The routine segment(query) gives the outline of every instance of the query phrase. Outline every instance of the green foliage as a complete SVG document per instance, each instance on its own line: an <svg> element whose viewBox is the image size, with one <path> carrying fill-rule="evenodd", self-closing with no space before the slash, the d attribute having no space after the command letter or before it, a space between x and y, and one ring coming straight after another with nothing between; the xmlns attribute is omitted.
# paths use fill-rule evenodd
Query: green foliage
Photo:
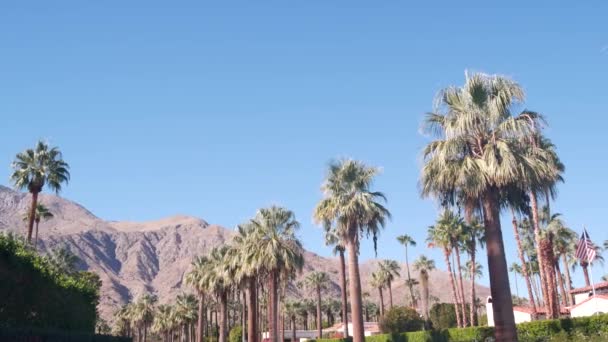
<svg viewBox="0 0 608 342"><path fill-rule="evenodd" d="M243 326L237 325L230 330L229 335L229 342L241 342L243 334L242 327Z"/></svg>
<svg viewBox="0 0 608 342"><path fill-rule="evenodd" d="M334 338L336 339L325 338L312 340L312 341L317 342L352 342L352 337L347 337L349 338ZM311 341L310 339L309 341Z"/></svg>
<svg viewBox="0 0 608 342"><path fill-rule="evenodd" d="M89 272L76 272L70 275L58 268L47 258L41 256L11 235L0 234L0 299L0 328L32 328L59 329L63 331L94 332L97 316L96 308L99 301L99 291L101 284L98 276Z"/></svg>
<svg viewBox="0 0 608 342"><path fill-rule="evenodd" d="M469 327L467 328L457 328L447 329L445 333L448 341L460 342L479 341L485 341L488 337L493 337L494 333L494 329L491 327Z"/></svg>
<svg viewBox="0 0 608 342"><path fill-rule="evenodd" d="M77 341L100 342L132 342L131 338L106 335L95 335L91 333L58 331L37 329L22 329L0 328L0 341L37 341L54 342Z"/></svg>
<svg viewBox="0 0 608 342"><path fill-rule="evenodd" d="M379 323L381 332L394 334L413 331L417 331L423 328L424 321L414 309L405 307L394 307L386 312Z"/></svg>
<svg viewBox="0 0 608 342"><path fill-rule="evenodd" d="M457 323L456 318L454 304L446 303L435 303L431 308L429 312L429 319L431 320L433 328L437 330L441 330L456 327Z"/></svg>

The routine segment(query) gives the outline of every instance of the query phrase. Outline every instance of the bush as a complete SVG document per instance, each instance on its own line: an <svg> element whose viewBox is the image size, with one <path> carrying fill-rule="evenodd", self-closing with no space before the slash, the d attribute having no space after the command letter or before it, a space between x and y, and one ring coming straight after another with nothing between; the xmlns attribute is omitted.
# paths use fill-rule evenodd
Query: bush
<svg viewBox="0 0 608 342"><path fill-rule="evenodd" d="M429 312L429 317L432 323L432 327L437 330L440 330L457 327L457 323L454 304L446 303L435 303L431 308Z"/></svg>
<svg viewBox="0 0 608 342"><path fill-rule="evenodd" d="M22 329L0 328L0 341L26 342L35 341L55 342L74 341L103 342L132 342L131 338L106 335L97 335L85 333L56 331L37 329Z"/></svg>
<svg viewBox="0 0 608 342"><path fill-rule="evenodd" d="M0 292L0 328L27 328L58 329L64 331L94 333L97 316L97 307L101 282L96 274L88 272L72 272L68 273L55 265L46 257L41 256L24 243L10 235L0 234Z"/></svg>
<svg viewBox="0 0 608 342"><path fill-rule="evenodd" d="M229 339L228 337L229 342L241 342L242 340L243 333L242 328L242 327L243 326L237 325L230 330L229 335Z"/></svg>
<svg viewBox="0 0 608 342"><path fill-rule="evenodd" d="M460 342L481 341L485 341L486 339L494 336L494 331L493 327L470 327L466 328L454 328L446 330L446 336L448 341Z"/></svg>
<svg viewBox="0 0 608 342"><path fill-rule="evenodd" d="M422 330L424 322L415 309L403 307L394 307L386 312L379 323L380 329L383 333L398 334L398 333Z"/></svg>

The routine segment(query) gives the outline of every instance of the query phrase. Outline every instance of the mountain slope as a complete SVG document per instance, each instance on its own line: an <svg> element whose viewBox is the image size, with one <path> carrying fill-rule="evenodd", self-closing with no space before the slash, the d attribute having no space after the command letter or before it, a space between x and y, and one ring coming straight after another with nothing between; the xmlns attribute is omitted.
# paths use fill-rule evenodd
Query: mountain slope
<svg viewBox="0 0 608 342"><path fill-rule="evenodd" d="M140 293L149 292L156 294L161 302L171 301L181 291L192 291L181 282L194 256L205 254L212 248L229 242L233 232L218 225L209 224L203 220L187 216L175 216L155 221L143 222L128 222L104 221L76 203L53 195L41 194L40 200L56 217L40 224L40 248L47 251L57 247L68 248L81 259L80 268L93 271L99 274L103 282L100 309L101 316L109 320L117 308ZM0 230L24 234L25 225L22 219L30 203L29 195L0 186ZM334 295L338 296L338 262L336 258L325 258L310 252L305 252L306 263L302 276L314 270L327 272L334 283L330 290ZM447 273L438 270L430 273L431 294L443 301L451 301ZM369 277L375 266L375 261L370 260L361 265L362 283L364 290L371 294L372 299L376 298L377 292L367 286ZM404 302L406 290L403 277L393 284L394 301L399 304ZM478 286L477 293L481 299L489 294L489 288ZM293 288L293 295L306 295Z"/></svg>

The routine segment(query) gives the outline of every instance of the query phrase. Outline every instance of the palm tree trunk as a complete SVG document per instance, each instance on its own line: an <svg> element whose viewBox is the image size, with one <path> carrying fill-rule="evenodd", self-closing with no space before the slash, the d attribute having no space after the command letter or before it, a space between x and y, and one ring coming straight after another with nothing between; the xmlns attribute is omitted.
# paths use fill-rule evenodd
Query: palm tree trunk
<svg viewBox="0 0 608 342"><path fill-rule="evenodd" d="M38 237L39 225L40 219L36 219L35 222L35 241L34 245L35 249L37 249L38 243Z"/></svg>
<svg viewBox="0 0 608 342"><path fill-rule="evenodd" d="M555 263L554 262L555 268L555 273L558 280L559 286L561 290L561 298L562 304L564 307L569 305L568 297L563 279L563 276L560 269L559 262L557 259Z"/></svg>
<svg viewBox="0 0 608 342"><path fill-rule="evenodd" d="M552 242L546 238L541 240L541 250L543 254L544 264L544 268L543 272L546 276L548 297L547 298L548 305L547 318L555 319L558 318L559 314L556 292L556 285L555 278L554 267L551 261L554 259L552 253Z"/></svg>
<svg viewBox="0 0 608 342"><path fill-rule="evenodd" d="M219 337L218 342L227 342L227 318L228 313L227 302L227 294L225 290L219 295L220 308Z"/></svg>
<svg viewBox="0 0 608 342"><path fill-rule="evenodd" d="M362 311L362 295L358 259L358 242L356 234L358 234L358 230L351 227L349 227L351 232L346 246L349 260L348 264L349 276L350 282L349 282L351 302L351 308L353 331L353 342L364 342L364 331Z"/></svg>
<svg viewBox="0 0 608 342"><path fill-rule="evenodd" d="M411 280L408 257L408 252L407 243L405 246L405 254L407 277L407 287L409 288L410 298L410 305L415 308L416 308L417 304L415 298L414 299L413 285L411 281Z"/></svg>
<svg viewBox="0 0 608 342"><path fill-rule="evenodd" d="M196 342L202 342L202 335L204 324L204 318L203 314L204 306L204 294L201 292L199 292L198 314L197 327L196 338Z"/></svg>
<svg viewBox="0 0 608 342"><path fill-rule="evenodd" d="M380 306L379 312L380 310L380 316L383 317L385 312L384 309L384 301L383 292L381 287L378 288L379 292Z"/></svg>
<svg viewBox="0 0 608 342"><path fill-rule="evenodd" d="M392 309L393 307L392 287L392 285L390 279L387 283L388 287L389 297L389 308Z"/></svg>
<svg viewBox="0 0 608 342"><path fill-rule="evenodd" d="M278 342L278 297L277 299L278 292L277 283L278 281L276 271L271 271L269 278L269 322L270 342Z"/></svg>
<svg viewBox="0 0 608 342"><path fill-rule="evenodd" d="M454 247L456 256L457 265L459 281L460 294L460 298L462 299L461 313L462 317L462 321L463 327L469 326L468 325L468 321L466 311L466 304L464 288L463 284L462 271L460 254L459 249L457 243Z"/></svg>
<svg viewBox="0 0 608 342"><path fill-rule="evenodd" d="M532 309L532 314L533 320L536 316L536 304L533 293L530 278L530 276L524 254L517 224L517 221L515 216L515 212L513 208L511 208L512 218L512 223L514 231L514 234L517 246L519 258L522 266L522 270L525 280L529 297L529 299Z"/></svg>
<svg viewBox="0 0 608 342"><path fill-rule="evenodd" d="M571 305L575 304L574 303L574 299L570 291L572 291L572 284L570 274L569 267L566 254L562 254L562 258L563 266L565 270L566 283L568 292L567 293L568 303Z"/></svg>
<svg viewBox="0 0 608 342"><path fill-rule="evenodd" d="M581 262L581 266L584 274L585 283L587 287L591 285L588 270L588 263L584 262Z"/></svg>
<svg viewBox="0 0 608 342"><path fill-rule="evenodd" d="M344 252L341 248L339 251L340 269L339 268L340 278L341 295L342 305L342 322L344 326L344 336L346 339L349 335L348 328L348 305L347 301L346 280L346 270Z"/></svg>
<svg viewBox="0 0 608 342"><path fill-rule="evenodd" d="M471 292L470 290L471 295L470 318L471 326L478 326L478 319L476 311L474 308L475 307L476 299L475 281L476 277L476 250L475 242L473 242L473 247L471 251L470 258L471 264L470 268L471 278Z"/></svg>
<svg viewBox="0 0 608 342"><path fill-rule="evenodd" d="M292 335L291 342L296 342L296 319L295 315L292 315L291 320Z"/></svg>
<svg viewBox="0 0 608 342"><path fill-rule="evenodd" d="M542 293L545 303L547 313L551 312L551 303L552 299L549 296L549 285L547 280L547 276L545 266L547 262L544 258L541 249L541 241L539 220L538 213L538 207L536 194L532 190L530 193L530 199L532 219L534 230L534 234L537 256L539 267L539 271L541 282L541 287Z"/></svg>
<svg viewBox="0 0 608 342"><path fill-rule="evenodd" d="M447 265L450 282L451 287L454 301L454 305L457 323L458 327L462 327L462 321L460 315L460 311L458 305L458 298L454 277L450 260L450 252L449 248L445 247L444 250L444 254L446 265Z"/></svg>
<svg viewBox="0 0 608 342"><path fill-rule="evenodd" d="M321 302L321 288L318 284L316 291L317 297L317 309L316 307L317 313L316 311L317 319L317 338L320 339L322 338L322 323Z"/></svg>
<svg viewBox="0 0 608 342"><path fill-rule="evenodd" d="M423 316L426 322L429 318L429 307L428 303L429 299L429 291L428 280L428 276L421 274L420 275L421 282L423 293L422 300L423 312Z"/></svg>
<svg viewBox="0 0 608 342"><path fill-rule="evenodd" d="M508 271L500 222L500 206L498 189L493 187L485 191L482 197L486 238L486 245L491 292L493 303L493 313L495 325L495 337L497 342L514 342L518 341L514 317L513 307L508 275Z"/></svg>
<svg viewBox="0 0 608 342"><path fill-rule="evenodd" d="M29 244L31 244L32 235L33 231L34 223L36 215L36 211L38 198L38 193L39 192L36 191L32 192L32 198L30 212L28 219L28 223L27 242Z"/></svg>

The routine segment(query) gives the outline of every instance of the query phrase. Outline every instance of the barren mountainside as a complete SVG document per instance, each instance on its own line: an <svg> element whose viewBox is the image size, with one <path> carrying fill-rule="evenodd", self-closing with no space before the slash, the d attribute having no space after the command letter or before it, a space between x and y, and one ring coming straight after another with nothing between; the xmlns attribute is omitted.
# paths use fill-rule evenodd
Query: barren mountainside
<svg viewBox="0 0 608 342"><path fill-rule="evenodd" d="M59 246L67 248L81 259L80 268L97 272L102 280L100 311L103 318L111 320L112 314L119 306L143 292L150 292L158 295L160 302L168 302L181 292L191 290L181 282L195 256L205 254L212 248L229 242L233 234L230 230L194 217L184 216L175 216L155 221L143 222L127 222L105 221L78 204L53 195L42 194L39 199L54 215L53 219L40 223L39 246L46 251ZM0 230L25 234L25 224L22 219L30 204L30 194L18 192L0 185ZM301 277L314 270L327 272L334 283L330 288L331 293L338 294L338 261L335 257L327 258L306 251L305 256L306 263ZM430 294L446 302L451 301L448 276L445 271L437 270L430 274ZM375 266L375 261L369 260L361 265L362 283L363 289L371 294L372 299L377 297L377 292L369 288L368 279ZM392 284L394 300L399 304L405 301L404 268L401 279ZM490 294L487 287L477 286L477 294L481 299ZM292 288L292 295L302 296L307 295ZM468 294L470 286L465 287Z"/></svg>

